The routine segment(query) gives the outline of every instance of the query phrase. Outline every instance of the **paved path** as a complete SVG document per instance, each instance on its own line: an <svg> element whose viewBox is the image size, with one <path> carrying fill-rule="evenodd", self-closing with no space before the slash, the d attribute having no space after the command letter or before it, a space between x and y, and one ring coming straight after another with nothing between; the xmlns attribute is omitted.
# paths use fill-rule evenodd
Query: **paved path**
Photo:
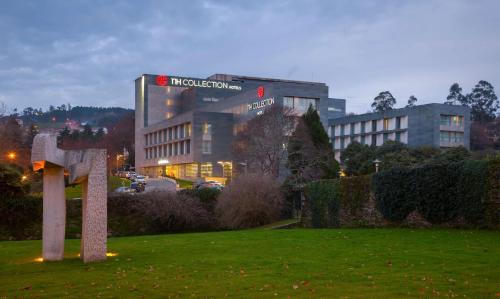
<svg viewBox="0 0 500 299"><path fill-rule="evenodd" d="M176 185L173 181L165 179L155 178L150 178L152 179L147 179L147 184L145 188L145 192L156 191L173 191L175 192L177 190Z"/></svg>

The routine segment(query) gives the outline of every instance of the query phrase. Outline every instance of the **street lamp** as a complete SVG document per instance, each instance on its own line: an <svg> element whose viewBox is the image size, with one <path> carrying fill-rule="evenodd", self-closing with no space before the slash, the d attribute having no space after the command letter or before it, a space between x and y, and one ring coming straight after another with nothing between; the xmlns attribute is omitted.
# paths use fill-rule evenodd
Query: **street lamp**
<svg viewBox="0 0 500 299"><path fill-rule="evenodd" d="M380 160L376 159L372 162L375 164L376 172L376 174L379 170L379 165L381 162Z"/></svg>
<svg viewBox="0 0 500 299"><path fill-rule="evenodd" d="M16 153L14 152L9 152L7 156L10 160L14 160L16 157Z"/></svg>

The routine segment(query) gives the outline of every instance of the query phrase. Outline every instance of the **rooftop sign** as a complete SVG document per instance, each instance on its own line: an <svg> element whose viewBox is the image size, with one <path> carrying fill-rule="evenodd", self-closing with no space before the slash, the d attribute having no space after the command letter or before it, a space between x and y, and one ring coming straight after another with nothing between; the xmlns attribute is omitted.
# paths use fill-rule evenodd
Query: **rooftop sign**
<svg viewBox="0 0 500 299"><path fill-rule="evenodd" d="M241 86L233 83L233 82L213 80L204 79L188 78L172 76L161 75L157 75L155 79L156 85L161 86L184 87L214 88L219 89L242 90Z"/></svg>

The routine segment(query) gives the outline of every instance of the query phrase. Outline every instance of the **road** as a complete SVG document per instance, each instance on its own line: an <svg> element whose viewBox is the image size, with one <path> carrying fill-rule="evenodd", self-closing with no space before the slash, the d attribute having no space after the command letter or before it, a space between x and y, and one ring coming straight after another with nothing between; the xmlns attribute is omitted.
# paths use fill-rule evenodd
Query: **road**
<svg viewBox="0 0 500 299"><path fill-rule="evenodd" d="M177 190L175 182L172 181L167 179L157 178L149 178L151 179L147 179L147 183L145 188L145 192L158 191L165 191L174 192Z"/></svg>

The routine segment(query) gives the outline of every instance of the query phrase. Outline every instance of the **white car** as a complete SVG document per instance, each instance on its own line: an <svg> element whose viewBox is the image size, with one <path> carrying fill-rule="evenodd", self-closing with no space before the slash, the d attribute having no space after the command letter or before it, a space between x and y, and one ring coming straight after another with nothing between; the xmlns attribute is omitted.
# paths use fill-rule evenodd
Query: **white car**
<svg viewBox="0 0 500 299"><path fill-rule="evenodd" d="M136 190L134 189L129 188L131 187L119 187L113 192L120 193L135 193Z"/></svg>
<svg viewBox="0 0 500 299"><path fill-rule="evenodd" d="M137 175L135 178L135 181L139 183L144 184L144 185L147 184L146 179L146 177L141 175Z"/></svg>

